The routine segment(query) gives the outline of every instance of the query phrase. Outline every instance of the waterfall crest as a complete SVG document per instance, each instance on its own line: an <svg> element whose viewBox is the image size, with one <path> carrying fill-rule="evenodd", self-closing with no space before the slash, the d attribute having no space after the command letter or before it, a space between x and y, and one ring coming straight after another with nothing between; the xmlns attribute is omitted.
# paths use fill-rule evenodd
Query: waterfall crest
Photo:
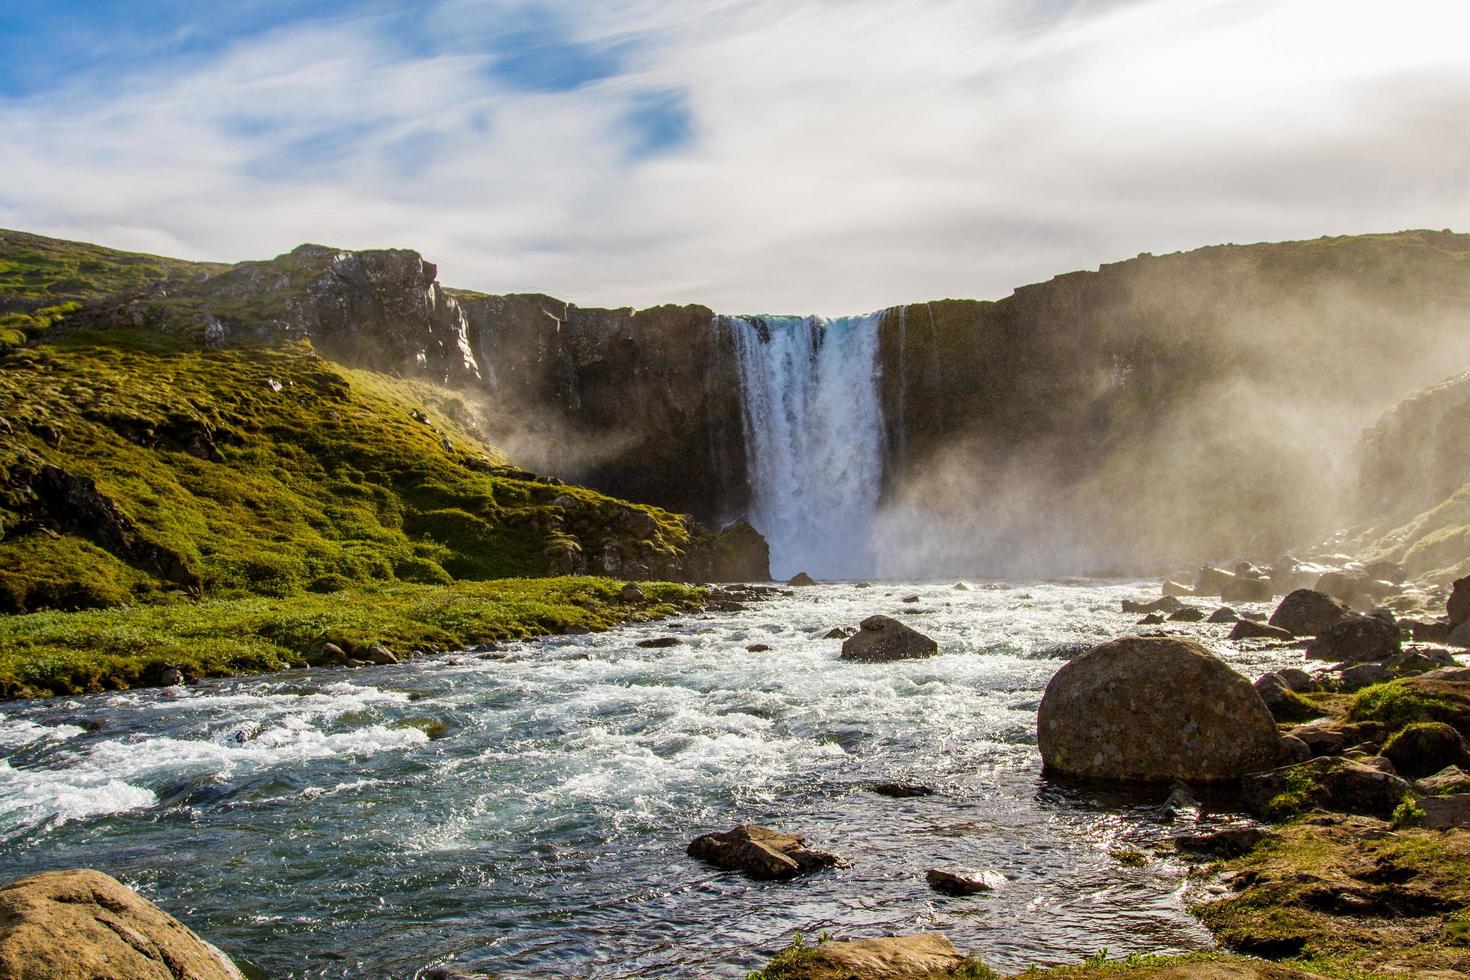
<svg viewBox="0 0 1470 980"><path fill-rule="evenodd" d="M781 579L803 569L820 578L855 578L872 574L870 534L883 472L884 428L879 386L878 329L881 313L855 317L718 317L731 332L741 381L742 418L752 510L751 521L770 543L772 574Z"/></svg>

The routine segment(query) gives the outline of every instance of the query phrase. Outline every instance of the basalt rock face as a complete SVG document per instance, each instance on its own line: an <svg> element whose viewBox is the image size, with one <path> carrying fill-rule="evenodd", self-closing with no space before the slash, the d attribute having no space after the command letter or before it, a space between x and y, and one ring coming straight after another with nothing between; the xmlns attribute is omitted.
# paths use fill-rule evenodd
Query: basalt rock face
<svg viewBox="0 0 1470 980"><path fill-rule="evenodd" d="M476 355L485 376L483 388L507 430L500 440L516 452L525 427L545 435L516 456L528 464L633 499L696 515L707 522L742 513L747 503L739 379L731 337L715 325L712 311L702 306L660 306L639 311L580 308L539 294L465 298L464 303Z"/></svg>

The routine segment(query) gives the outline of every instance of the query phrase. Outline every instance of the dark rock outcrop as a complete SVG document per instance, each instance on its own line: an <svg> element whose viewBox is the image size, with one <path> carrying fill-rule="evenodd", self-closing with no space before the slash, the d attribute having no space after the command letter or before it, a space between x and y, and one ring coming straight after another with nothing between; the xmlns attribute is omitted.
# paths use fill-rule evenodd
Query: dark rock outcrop
<svg viewBox="0 0 1470 980"><path fill-rule="evenodd" d="M1306 657L1313 659L1353 664L1384 660L1401 653L1401 640L1397 625L1390 620L1374 616L1358 616L1335 625L1320 633L1306 648Z"/></svg>
<svg viewBox="0 0 1470 980"><path fill-rule="evenodd" d="M1365 762L1342 757L1323 757L1297 765L1246 776L1242 781L1241 791L1242 803L1253 814L1269 817L1278 816L1283 808L1298 810L1318 807L1336 812L1357 814L1387 819L1412 789L1409 783L1392 772Z"/></svg>
<svg viewBox="0 0 1470 980"><path fill-rule="evenodd" d="M1297 636L1315 636L1346 620L1353 618L1355 614L1344 604L1330 596L1312 589L1297 589L1284 597L1272 614L1269 620L1270 625L1284 629Z"/></svg>
<svg viewBox="0 0 1470 980"><path fill-rule="evenodd" d="M709 579L714 582L762 582L770 580L770 552L767 540L751 525L742 519L726 527L714 538L711 548Z"/></svg>
<svg viewBox="0 0 1470 980"><path fill-rule="evenodd" d="M1038 713L1038 744L1048 773L1099 780L1220 782L1268 767L1276 762L1279 740L1273 717L1249 681L1199 645L1182 639L1129 637L1100 645L1062 667L1048 685Z"/></svg>
<svg viewBox="0 0 1470 980"><path fill-rule="evenodd" d="M243 975L226 956L167 913L106 874L88 868L37 874L0 887L0 977L30 978L126 978L130 980L243 980Z"/></svg>
<svg viewBox="0 0 1470 980"><path fill-rule="evenodd" d="M874 615L862 621L860 631L845 640L842 647L841 658L845 660L880 662L931 657L938 653L938 645L935 640L891 617Z"/></svg>

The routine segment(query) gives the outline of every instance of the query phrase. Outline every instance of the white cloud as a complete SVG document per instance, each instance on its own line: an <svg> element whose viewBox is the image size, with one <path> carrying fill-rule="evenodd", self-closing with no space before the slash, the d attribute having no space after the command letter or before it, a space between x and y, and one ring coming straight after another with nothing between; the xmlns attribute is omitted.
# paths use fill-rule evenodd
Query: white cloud
<svg viewBox="0 0 1470 980"><path fill-rule="evenodd" d="M228 260L274 254L307 239L349 246L414 246L439 263L443 281L493 292L542 290L588 306L700 301L726 311L850 312L939 296L999 297L1013 285L1149 250L1410 227L1470 227L1462 123L1470 104L1470 63L1459 48L1470 29L1470 9L1456 0L1404 0L1391 8L1368 0L1144 0L1062 6L1015 0L658 0L553 0L542 8L584 44L617 46L622 71L570 91L526 92L495 78L484 43L517 5L450 0L421 22L438 43L414 55L374 17L310 22L245 41L183 72L138 71L105 90L88 81L0 105L0 215L9 225L128 247ZM668 153L632 160L627 114L649 93L678 93L692 116L692 139Z"/></svg>

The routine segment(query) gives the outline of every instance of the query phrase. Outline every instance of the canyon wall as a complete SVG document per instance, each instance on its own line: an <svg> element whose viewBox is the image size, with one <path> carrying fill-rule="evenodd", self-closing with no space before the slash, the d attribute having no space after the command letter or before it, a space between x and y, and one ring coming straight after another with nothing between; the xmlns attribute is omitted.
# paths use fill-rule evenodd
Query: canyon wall
<svg viewBox="0 0 1470 980"><path fill-rule="evenodd" d="M1364 428L1398 400L1470 365L1470 236L1421 231L1275 244L1218 246L1164 256L1147 255L1019 288L1000 301L944 300L893 307L878 314L874 373L881 403L881 505L872 525L878 571L894 574L1032 574L1112 568L1149 572L1205 556L1268 556L1361 517L1349 453ZM593 310L541 295L492 296L441 288L433 266L411 251L350 252L307 245L271 261L245 264L185 285L155 285L112 304L95 319L196 331L207 344L280 335L309 338L334 360L450 383L464 394L466 421L522 465L695 516L713 526L750 513L752 503L740 360L732 329L761 329L759 318L718 317L702 306ZM814 365L825 335L847 321L812 331Z"/></svg>

